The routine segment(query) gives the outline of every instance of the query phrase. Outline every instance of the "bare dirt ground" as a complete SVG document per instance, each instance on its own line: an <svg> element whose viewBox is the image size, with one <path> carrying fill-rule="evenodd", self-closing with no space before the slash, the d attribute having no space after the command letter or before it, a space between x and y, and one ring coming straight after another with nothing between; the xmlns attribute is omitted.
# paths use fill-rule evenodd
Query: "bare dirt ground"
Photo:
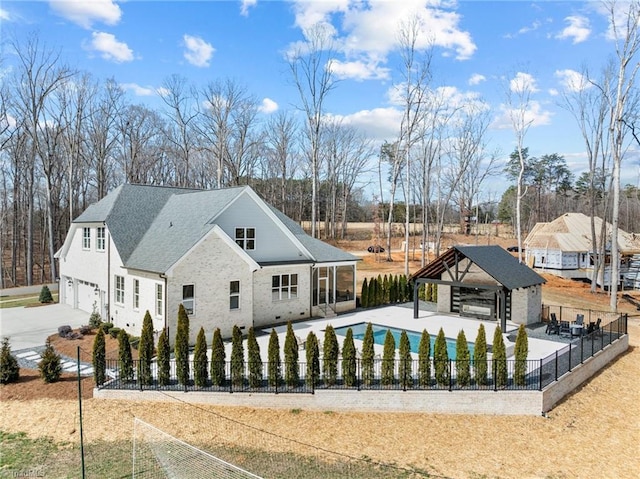
<svg viewBox="0 0 640 479"><path fill-rule="evenodd" d="M339 413L203 406L195 406L177 402L150 403L99 400L91 398L92 379L83 379L83 415L85 442L132 440L132 418L137 417L166 431L185 441L213 448L221 446L257 447L270 451L287 451L331 460L339 457L330 452L423 469L434 475L455 478L497 477L502 478L637 478L640 470L640 313L628 303L619 301L620 311L629 313L630 349L560 403L546 417L404 414ZM9 432L25 432L32 437L49 437L58 442L79 443L77 383L70 375L57 383L46 385L37 377L37 372L22 370L20 383L0 387L2 430ZM608 295L590 293L588 286L547 275L542 295L544 303L608 310ZM394 262L376 261L375 255L365 253L359 268L359 280L374 274L404 271L401 257L394 253ZM61 340L54 345L61 352L75 358L77 342ZM90 352L94 336L86 336L80 343L84 351ZM113 351L118 347L111 341L107 347ZM413 272L420 265L418 260L410 268ZM351 250L364 251L359 246Z"/></svg>

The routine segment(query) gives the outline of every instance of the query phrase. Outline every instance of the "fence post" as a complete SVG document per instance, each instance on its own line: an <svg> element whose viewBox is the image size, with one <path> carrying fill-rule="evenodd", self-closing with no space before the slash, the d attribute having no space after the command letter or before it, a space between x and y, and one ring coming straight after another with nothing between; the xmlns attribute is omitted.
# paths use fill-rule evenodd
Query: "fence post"
<svg viewBox="0 0 640 479"><path fill-rule="evenodd" d="M556 350L555 353L555 379L553 380L557 381L558 379L558 350Z"/></svg>
<svg viewBox="0 0 640 479"><path fill-rule="evenodd" d="M356 380L357 390L360 391L361 379L361 359L357 358L356 359L357 370L356 373Z"/></svg>
<svg viewBox="0 0 640 479"><path fill-rule="evenodd" d="M448 364L449 370L449 391L453 390L452 389L452 364L453 360L449 359L449 366Z"/></svg>
<svg viewBox="0 0 640 479"><path fill-rule="evenodd" d="M497 372L496 363L495 359L492 358L492 371L494 387L494 391L497 391L497 383L496 376Z"/></svg>
<svg viewBox="0 0 640 479"><path fill-rule="evenodd" d="M572 368L572 363L571 359L572 359L571 355L572 351L572 343L569 343L569 366L568 371L571 372Z"/></svg>
<svg viewBox="0 0 640 479"><path fill-rule="evenodd" d="M539 361L539 391L543 390L542 389L542 365L543 367L542 361L542 357Z"/></svg>
<svg viewBox="0 0 640 479"><path fill-rule="evenodd" d="M583 364L584 360L584 356L583 352L584 348L584 338L581 333L580 340L580 363Z"/></svg>

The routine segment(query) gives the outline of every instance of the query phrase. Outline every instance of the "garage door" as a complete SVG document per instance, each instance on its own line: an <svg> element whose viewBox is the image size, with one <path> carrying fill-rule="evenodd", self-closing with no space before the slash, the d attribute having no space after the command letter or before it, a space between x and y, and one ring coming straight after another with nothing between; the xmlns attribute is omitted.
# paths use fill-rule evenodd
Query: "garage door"
<svg viewBox="0 0 640 479"><path fill-rule="evenodd" d="M91 313L93 310L93 303L98 301L98 296L94 293L95 285L90 283L84 282L80 281L82 282L78 282L78 297L77 308L86 312Z"/></svg>
<svg viewBox="0 0 640 479"><path fill-rule="evenodd" d="M74 307L74 301L73 284L72 280L66 280L64 281L65 293L65 304L70 305L68 306Z"/></svg>

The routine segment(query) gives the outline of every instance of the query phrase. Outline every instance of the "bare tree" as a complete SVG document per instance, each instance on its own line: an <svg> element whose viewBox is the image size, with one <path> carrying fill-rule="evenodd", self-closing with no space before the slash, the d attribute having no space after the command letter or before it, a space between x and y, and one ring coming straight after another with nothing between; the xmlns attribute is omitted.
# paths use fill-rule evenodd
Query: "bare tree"
<svg viewBox="0 0 640 479"><path fill-rule="evenodd" d="M309 148L308 156L310 163L312 188L311 207L311 236L316 237L318 182L321 136L326 99L331 90L337 85L332 70L333 43L330 30L323 24L316 24L303 32L308 41L289 54L287 59L293 81L298 91L301 102L300 108L305 114Z"/></svg>

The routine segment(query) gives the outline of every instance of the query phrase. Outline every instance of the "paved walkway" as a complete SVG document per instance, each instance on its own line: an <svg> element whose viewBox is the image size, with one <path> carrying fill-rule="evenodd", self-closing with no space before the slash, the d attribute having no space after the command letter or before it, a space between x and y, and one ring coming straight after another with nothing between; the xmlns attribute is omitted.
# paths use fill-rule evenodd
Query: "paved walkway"
<svg viewBox="0 0 640 479"><path fill-rule="evenodd" d="M19 366L22 368L33 369L37 370L40 362L42 358L42 354L44 350L44 345L43 347L33 348L28 348L23 350L17 351L12 350L12 354L17 358ZM77 360L65 356L61 356L61 363L63 371L66 372L77 374L78 371ZM93 375L93 368L91 364L82 362L80 364L80 376L89 376Z"/></svg>

